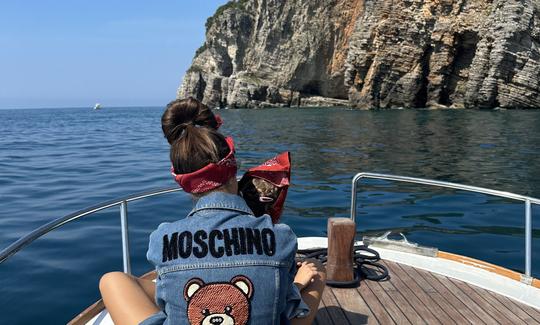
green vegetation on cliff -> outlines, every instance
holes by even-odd
[[[208,18],[205,25],[207,31],[210,29],[215,19],[222,15],[226,10],[231,9],[235,9],[244,10],[245,8],[245,4],[250,0],[231,0],[217,9],[214,15]]]
[[[195,57],[199,56],[202,52],[204,52],[207,48],[206,42],[196,50]]]

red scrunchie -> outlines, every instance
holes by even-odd
[[[230,151],[228,155],[220,161],[216,163],[211,163],[204,167],[194,172],[186,174],[175,174],[172,166],[171,169],[171,173],[178,184],[188,193],[203,193],[219,187],[227,183],[231,177],[235,177],[237,172],[237,163],[234,154],[235,153],[233,139],[227,136],[226,141],[229,147]]]
[[[216,129],[216,130],[220,128],[222,126],[223,122],[223,120],[220,115],[216,114],[214,114],[215,119],[217,124]]]

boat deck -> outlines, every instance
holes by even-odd
[[[540,310],[507,297],[455,279],[418,268],[386,260],[378,261],[388,268],[390,276],[388,280],[379,282],[363,280],[358,288],[347,289],[326,287],[322,299],[314,325],[375,324],[540,324]],[[68,324],[73,325],[109,325],[113,324],[107,312],[102,312],[104,307],[101,299],[79,315]],[[155,272],[148,272],[143,278],[155,279]]]
[[[540,324],[540,311],[511,299],[448,277],[443,276],[401,264],[387,261],[380,261],[389,268],[390,280],[378,282],[364,280],[358,288],[350,289],[342,289],[326,287],[315,323],[319,325],[334,324],[441,324],[455,323],[462,324],[470,323],[479,324]]]

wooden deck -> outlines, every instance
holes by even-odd
[[[390,279],[384,282],[362,281],[360,287],[353,289],[341,289],[326,287],[316,320],[315,324],[321,325],[332,324],[336,325],[349,324],[445,324],[453,323],[462,324],[540,324],[540,311],[505,297],[454,279],[388,261],[381,262],[389,268]]]

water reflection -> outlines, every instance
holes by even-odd
[[[266,110],[228,110],[220,112],[225,121],[222,132],[234,136],[243,171],[285,150],[292,151],[293,179],[283,218],[299,236],[325,235],[327,217],[348,217],[352,176],[359,171],[396,174],[456,182],[540,197],[540,114],[535,111],[396,110],[364,111],[337,109],[270,109]],[[169,174],[168,148],[159,128],[161,108],[126,108],[103,111],[98,114],[78,109],[0,111],[0,242],[0,247],[4,247],[22,235],[52,219],[102,201],[151,188],[174,185]],[[409,240],[444,250],[482,259],[517,270],[523,270],[523,204],[478,194],[383,181],[369,180],[361,183],[358,199],[357,222],[359,235],[383,233],[388,230],[404,233]],[[97,282],[103,272],[121,268],[121,255],[118,210],[72,224],[37,242],[0,268],[0,283],[4,291],[0,298],[0,313],[9,317],[5,323],[32,323],[47,317],[51,323],[63,323],[98,297]],[[145,258],[149,234],[159,223],[180,219],[191,209],[191,200],[184,195],[176,193],[129,205],[133,269],[138,274],[146,272],[150,267]],[[62,301],[61,312],[51,313],[57,306],[45,302],[34,292],[50,292],[50,283],[61,283],[49,301]],[[534,222],[533,252],[540,250],[540,230]],[[540,259],[533,255],[533,274],[540,277]],[[77,299],[65,300],[77,286]],[[540,207],[533,207],[534,220],[540,216]],[[29,312],[24,307],[29,305],[37,306]]]
[[[239,147],[253,157],[252,162],[257,162],[260,152],[282,149],[291,149],[293,160],[293,186],[287,205],[288,220],[299,223],[294,225],[299,235],[322,235],[325,231],[301,223],[307,219],[317,220],[327,217],[347,217],[351,176],[356,172],[365,171],[397,174],[435,179],[509,191],[540,198],[540,116],[535,111],[465,111],[459,110],[379,111],[373,112],[342,110],[282,110],[254,111],[235,113],[244,123],[236,123],[235,116],[231,114],[234,132],[238,132]],[[362,183],[358,199],[358,225],[360,233],[380,232],[390,229],[398,229],[408,234],[413,239],[445,249],[453,249],[466,254],[518,269],[522,267],[522,253],[508,259],[507,251],[522,252],[523,241],[523,205],[508,200],[477,194],[382,181],[369,181]],[[479,256],[477,250],[460,243],[464,234],[477,245],[486,245]],[[250,132],[249,142],[241,138],[247,127],[262,130],[261,134]],[[535,260],[535,269],[540,273],[540,262]],[[503,241],[509,237],[515,238],[519,241]],[[499,245],[503,245],[510,249],[495,249]],[[324,227],[324,223],[317,221],[315,225]],[[534,239],[538,238],[538,230],[534,231]]]

